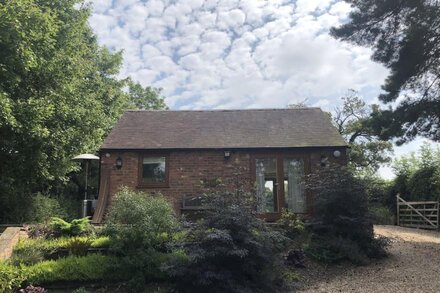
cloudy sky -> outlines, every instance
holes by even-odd
[[[351,7],[344,2],[335,0],[299,0],[295,1],[269,0],[161,0],[94,0],[93,5],[93,14],[89,22],[97,35],[99,43],[112,49],[124,51],[124,63],[121,77],[129,76],[143,84],[162,88],[170,109],[261,108],[278,108],[306,100],[310,106],[317,106],[330,111],[339,103],[340,97],[350,89],[358,90],[367,102],[375,102],[387,72],[384,67],[370,60],[371,50],[338,41],[328,35],[329,28],[346,22]],[[416,148],[419,141],[396,151],[400,153]],[[389,170],[383,174],[389,177]]]

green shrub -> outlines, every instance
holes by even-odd
[[[70,239],[66,246],[67,250],[68,248],[69,253],[78,256],[84,256],[87,254],[88,250],[91,246],[92,240],[85,238],[75,237]]]
[[[107,236],[103,236],[93,239],[92,237],[91,247],[96,248],[108,248],[110,244],[110,238]]]
[[[310,241],[306,249],[306,253],[319,260],[327,262],[337,262],[343,260],[349,260],[358,264],[365,264],[369,258],[376,258],[386,256],[385,247],[386,241],[379,240],[374,237],[373,226],[368,213],[368,200],[366,190],[362,181],[356,178],[347,170],[341,167],[327,167],[316,173],[309,176],[307,184],[314,194],[314,214],[309,227],[311,232]]]
[[[401,197],[409,201],[426,201],[439,199],[440,189],[440,148],[434,149],[428,144],[423,144],[418,151],[418,154],[414,153],[395,159],[392,166],[397,176],[394,180],[392,188],[394,193],[391,195],[391,199],[395,204],[395,196],[398,192],[401,196]]]
[[[384,206],[378,205],[370,205],[369,208],[369,212],[372,220],[374,224],[383,225],[394,225],[395,223],[395,217],[394,213],[390,211],[390,209]]]
[[[19,264],[29,265],[34,264],[45,259],[50,258],[62,249],[68,249],[72,247],[71,241],[86,243],[88,245],[83,245],[83,249],[87,249],[85,247],[103,248],[108,247],[110,239],[104,236],[98,238],[94,238],[82,236],[83,237],[68,238],[64,237],[58,238],[46,239],[42,238],[21,240],[14,248],[10,262],[14,265],[21,265]]]
[[[78,207],[74,205],[78,203],[76,202],[72,203],[72,200],[67,198],[58,198],[47,195],[40,193],[38,193],[32,197],[32,201],[30,204],[31,208],[27,217],[26,222],[35,223],[43,223],[49,221],[51,217],[70,218],[74,217],[77,213]]]
[[[164,278],[164,274],[160,268],[162,264],[167,257],[168,250],[167,245],[173,239],[173,235],[178,227],[173,209],[167,200],[161,196],[151,196],[145,193],[129,191],[126,187],[115,195],[115,196],[108,214],[104,231],[110,238],[109,245],[111,253],[119,257],[118,263],[113,266],[114,270],[134,272],[131,275],[134,284],[144,285],[146,279]]]
[[[440,187],[438,180],[438,174],[439,166],[429,166],[427,167],[422,167],[411,175],[407,182],[407,186],[409,193],[407,196],[407,200],[413,200],[418,201],[422,200],[429,201],[436,200],[440,199],[439,195]]]
[[[2,213],[0,213],[0,223],[43,223],[48,221],[52,217],[58,217],[68,219],[72,219],[78,216],[79,204],[78,206],[79,201],[75,199],[65,196],[53,196],[41,193],[32,194],[26,187],[11,191],[8,184],[6,188],[1,190],[5,193],[0,193],[0,205],[2,208]]]
[[[116,194],[113,201],[106,220],[105,232],[109,235],[112,241],[112,249],[123,253],[126,249],[150,247],[159,250],[163,249],[165,244],[172,238],[173,233],[177,227],[177,223],[173,209],[168,201],[161,196],[153,196],[140,192],[135,192],[124,188]]]
[[[3,262],[0,262],[0,292],[8,293],[16,292],[27,279],[30,274],[26,268],[22,267],[17,267],[9,265]]]
[[[50,226],[53,230],[55,236],[77,236],[89,234],[92,230],[92,226],[90,225],[90,221],[89,217],[82,218],[73,220],[69,223],[58,217],[53,217],[50,222]]]
[[[40,224],[24,225],[27,235],[31,238],[49,238],[54,237],[54,232],[50,225],[46,223],[45,223]]]
[[[56,260],[47,260],[28,267],[29,275],[28,281],[33,284],[43,284],[61,281],[77,281],[100,280],[108,278],[107,272],[111,263],[115,262],[115,259],[111,257],[98,254],[91,254],[89,255],[80,257],[76,256],[69,256],[65,258],[61,258]]]
[[[285,209],[283,209],[282,212],[281,217],[277,222],[277,223],[283,230],[286,236],[292,239],[296,237],[303,232],[305,228],[304,223],[296,214]]]
[[[47,255],[47,251],[44,251],[38,247],[34,246],[20,246],[20,242],[14,249],[11,257],[8,261],[12,264],[16,266],[22,265],[31,265],[39,262],[44,260],[46,255]]]
[[[81,288],[78,288],[71,292],[74,293],[90,293],[90,291],[89,291],[85,288],[83,287],[79,287]]]
[[[180,258],[172,260],[167,269],[175,281],[179,290],[185,292],[266,292],[273,291],[275,266],[279,251],[283,248],[287,240],[284,236],[277,232],[270,230],[264,222],[256,216],[252,196],[240,191],[231,193],[227,192],[209,195],[207,199],[210,208],[204,213],[204,218],[191,227],[183,241],[182,246],[184,253]]]

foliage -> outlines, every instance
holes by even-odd
[[[114,260],[114,258],[97,254],[88,254],[90,255],[80,257],[78,256],[69,256],[55,260],[47,260],[28,267],[30,274],[28,278],[28,281],[33,284],[42,284],[60,281],[79,281],[96,280],[109,279],[106,273],[110,265]]]
[[[128,89],[130,108],[139,109],[154,109],[158,110],[167,108],[166,103],[165,105],[164,99],[161,95],[161,89],[159,89],[147,86],[148,87],[144,87],[138,83],[134,82],[130,78],[127,83],[128,83]]]
[[[355,263],[362,264],[366,263],[369,258],[375,258],[385,256],[384,242],[375,238],[374,236],[372,223],[369,218],[368,207],[368,200],[365,186],[362,181],[354,177],[348,170],[343,167],[336,166],[320,169],[318,173],[311,174],[307,180],[307,185],[315,196],[313,214],[310,225],[311,236],[306,251],[309,255],[319,260],[327,262],[337,262],[343,260],[349,260]]]
[[[332,35],[338,38],[359,45],[373,48],[373,60],[381,63],[390,69],[390,73],[383,86],[385,92],[378,97],[383,103],[391,103],[403,96],[396,107],[385,110],[376,109],[372,116],[377,133],[384,139],[395,137],[399,143],[414,139],[417,134],[436,140],[440,140],[440,133],[438,128],[440,108],[439,98],[440,84],[440,55],[439,28],[440,2],[428,0],[409,1],[381,0],[369,0],[363,1],[347,0],[353,7],[349,17],[351,19],[340,27],[331,29]]]
[[[76,289],[73,291],[71,292],[74,293],[90,293],[90,291],[89,291],[85,288],[83,287],[79,287],[81,288]]]
[[[70,197],[59,195],[61,196],[54,196],[38,192],[34,194],[28,193],[30,191],[23,191],[23,193],[18,192],[11,198],[9,193],[0,194],[0,204],[4,203],[5,213],[0,214],[0,222],[19,223],[45,223],[52,217],[58,217],[65,218],[70,220],[77,216],[79,206],[78,205],[79,202]]]
[[[392,213],[388,207],[381,205],[370,205],[369,208],[369,213],[371,217],[373,224],[384,225],[394,225],[395,223],[395,217],[394,213]]]
[[[20,288],[21,284],[24,283],[29,275],[29,271],[24,268],[11,266],[3,262],[0,262],[0,292],[8,293],[16,292],[17,289]]]
[[[398,192],[405,200],[435,200],[439,199],[440,189],[440,149],[433,150],[428,144],[423,144],[417,154],[413,153],[399,158],[394,161],[392,166],[397,177],[395,179],[393,184],[391,197],[395,198],[395,196]]]
[[[35,264],[44,260],[52,251],[40,249],[41,248],[37,246],[33,246],[28,245],[24,246],[14,247],[13,253],[11,257],[8,261],[12,264],[16,266],[22,265],[30,265]]]
[[[49,223],[54,232],[54,236],[76,236],[88,234],[92,232],[92,226],[90,225],[90,221],[89,217],[82,218],[73,220],[69,223],[60,218],[53,217]]]
[[[86,236],[82,236],[80,237],[76,237],[72,238],[68,237],[64,237],[48,239],[39,238],[35,239],[25,239],[18,242],[14,248],[14,252],[18,252],[22,249],[25,249],[29,247],[34,247],[41,250],[45,251],[49,251],[54,249],[67,248],[70,241],[74,239],[84,242],[90,242],[90,247],[108,247],[110,242],[109,236],[102,236],[97,238]]]
[[[79,246],[80,251],[90,247],[98,248],[109,247],[109,237],[103,237],[96,238],[86,237],[80,237],[70,238],[60,237],[62,238],[46,239],[42,238],[34,239],[27,239],[19,241],[17,245],[14,248],[12,256],[9,262],[17,266],[22,264],[29,265],[37,263],[45,259],[50,258],[58,252],[63,249],[69,250],[69,248],[75,250]],[[80,243],[75,247],[75,243]]]
[[[53,229],[52,229],[48,223],[43,223],[45,224],[40,224],[24,225],[24,228],[27,234],[30,238],[47,238],[54,237]]]
[[[167,200],[159,195],[152,196],[144,193],[131,191],[124,187],[123,189],[115,195],[106,220],[106,225],[104,231],[110,238],[110,252],[119,257],[118,262],[112,267],[115,272],[119,271],[136,272],[131,275],[132,279],[131,284],[144,285],[146,279],[163,278],[164,276],[160,269],[161,264],[166,260],[168,251],[167,244],[173,239],[173,233],[178,227],[173,209]]]
[[[106,221],[105,231],[113,241],[111,248],[118,253],[124,254],[127,249],[143,249],[147,247],[158,250],[163,249],[166,242],[170,240],[172,236],[172,232],[177,228],[177,223],[173,209],[167,200],[163,197],[159,195],[152,196],[144,193],[131,191],[127,188],[123,188],[115,196],[109,211]]]
[[[71,198],[55,198],[41,193],[37,193],[31,200],[31,207],[29,210],[29,215],[25,216],[27,221],[33,223],[41,223],[48,222],[51,217],[57,217],[71,219],[76,216],[78,209],[77,202],[72,202]]]
[[[78,256],[84,256],[87,254],[88,250],[91,246],[92,241],[93,240],[85,238],[75,237],[70,239],[66,246],[70,254]]]
[[[360,170],[377,171],[381,164],[390,162],[390,154],[392,151],[392,143],[387,141],[382,140],[375,135],[373,130],[369,124],[369,119],[371,111],[367,105],[359,95],[359,93],[353,90],[350,90],[342,99],[343,103],[342,107],[337,107],[333,116],[333,121],[341,135],[345,138],[351,148],[348,153],[349,157],[349,165],[355,170]]]
[[[286,236],[290,238],[294,238],[304,231],[305,228],[304,223],[295,213],[288,211],[290,210],[283,209],[281,214],[281,218],[277,221],[277,223],[284,231]]]
[[[203,219],[191,226],[180,246],[186,256],[173,261],[168,267],[168,271],[176,282],[178,289],[184,292],[259,292],[270,291],[273,287],[275,263],[277,259],[277,254],[284,246],[287,239],[279,233],[269,229],[262,220],[256,217],[254,205],[251,195],[239,190],[235,192],[225,192],[209,194],[206,200],[209,208],[204,215]]]
[[[91,245],[90,246],[94,248],[104,248],[109,247],[110,243],[110,238],[106,236],[102,236],[97,238],[92,239]]]
[[[15,1],[1,1],[0,6],[0,135],[0,160],[2,164],[2,171],[0,175],[0,205],[3,209],[0,220],[4,222],[16,222],[28,221],[26,208],[31,208],[31,199],[37,192],[67,195],[66,188],[71,188],[67,182],[70,177],[77,177],[71,172],[78,171],[78,164],[70,159],[75,155],[86,152],[94,152],[125,108],[141,107],[146,109],[164,107],[164,100],[155,89],[144,88],[128,80],[121,80],[117,78],[122,62],[122,52],[111,53],[107,48],[99,46],[88,21],[92,7],[82,0],[61,0],[57,1],[37,0],[19,0]],[[135,89],[126,91],[127,87]]]
[[[395,223],[396,200],[395,195],[393,192],[393,181],[384,180],[375,173],[364,172],[360,177],[358,172],[357,177],[362,183],[364,185],[367,196],[368,202],[368,208],[370,216],[372,220],[373,224],[392,225]]]
[[[120,276],[124,274],[117,275],[115,274],[107,274],[111,265],[117,262],[116,258],[109,256],[105,256],[98,254],[91,254],[83,257],[73,256],[69,256],[55,260],[45,260],[29,266],[19,265],[21,266],[14,266],[4,263],[0,263],[0,286],[1,292],[11,292],[25,283],[38,284],[44,284],[63,281],[70,281],[109,280],[123,280]]]

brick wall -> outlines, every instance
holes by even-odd
[[[8,259],[12,254],[14,246],[18,243],[19,239],[28,237],[27,236],[26,232],[21,231],[22,227],[8,227],[4,232],[0,234],[0,261]]]
[[[169,165],[169,186],[165,188],[150,188],[140,187],[138,183],[139,165],[140,154],[149,152],[125,151],[103,151],[101,155],[101,174],[109,172],[109,187],[110,199],[123,185],[135,190],[141,190],[150,193],[161,193],[173,203],[176,212],[180,212],[183,196],[203,193],[212,183],[219,179],[226,188],[235,188],[238,182],[244,189],[253,187],[253,178],[251,161],[252,155],[267,154],[301,155],[306,158],[310,164],[309,168],[312,172],[321,166],[321,159],[328,158],[328,163],[345,163],[346,159],[345,148],[324,148],[326,149],[266,150],[233,150],[229,159],[225,159],[223,150],[183,150],[163,152],[168,155]],[[115,162],[118,157],[122,159],[123,165],[121,169],[116,169]],[[338,150],[342,153],[338,159],[333,156],[334,150]]]

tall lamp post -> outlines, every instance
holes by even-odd
[[[88,178],[89,164],[91,160],[99,160],[99,157],[95,155],[91,154],[82,154],[77,156],[76,155],[73,159],[73,160],[84,161],[85,163],[85,183],[84,200],[83,200],[81,212],[82,212],[82,217],[86,217],[87,215],[87,206],[88,196],[87,192],[88,188]]]

